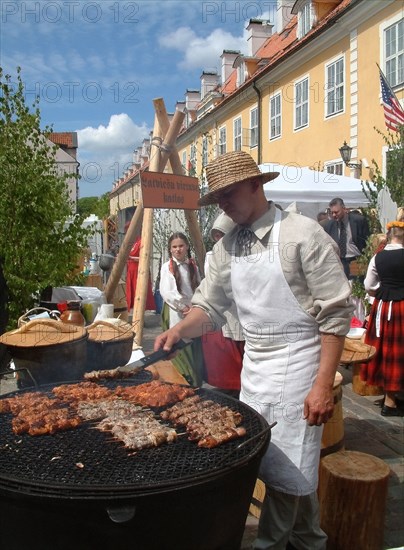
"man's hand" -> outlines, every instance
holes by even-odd
[[[304,417],[310,426],[314,425],[319,426],[327,422],[332,417],[334,409],[334,400],[333,389],[328,387],[321,387],[315,384],[307,396],[304,403]]]
[[[174,329],[177,327],[173,327],[173,328],[166,331],[160,335],[155,339],[154,348],[154,352],[162,348],[166,351],[170,351],[174,344],[176,344],[181,338],[180,333]]]
[[[211,324],[211,321],[208,315],[202,309],[194,307],[190,309],[185,318],[174,326],[157,337],[154,344],[154,352],[161,348],[162,348],[166,351],[170,351],[173,345],[181,339],[192,339],[202,335],[205,327]]]

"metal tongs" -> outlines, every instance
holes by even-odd
[[[180,340],[168,351],[160,349],[140,359],[123,366],[120,366],[114,369],[108,370],[93,371],[85,374],[84,378],[88,379],[103,378],[125,378],[136,374],[145,368],[161,360],[166,360],[174,353],[192,344],[192,340]]]

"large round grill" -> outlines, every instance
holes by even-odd
[[[122,444],[96,429],[90,421],[74,429],[45,436],[15,435],[11,428],[11,414],[2,415],[0,426],[0,488],[43,495],[66,496],[70,498],[107,497],[113,493],[115,498],[117,491],[121,495],[142,491],[164,490],[182,483],[200,481],[226,469],[243,463],[266,441],[268,428],[265,420],[249,407],[236,400],[211,390],[199,389],[198,392],[202,397],[230,407],[243,415],[243,425],[247,431],[247,436],[221,445],[213,449],[199,448],[195,442],[188,441],[187,435],[180,435],[175,443],[163,445],[157,448],[144,449],[135,453],[128,451]],[[41,386],[41,390],[51,397],[53,385]],[[126,383],[120,381],[104,383],[110,389]],[[156,414],[163,409],[155,409]]]
[[[18,550],[29,547],[64,550],[111,550],[190,550],[239,550],[260,461],[270,439],[270,427],[260,415],[243,403],[217,392],[199,389],[200,396],[241,412],[247,433],[245,437],[225,443],[213,449],[200,448],[185,436],[179,436],[176,442],[132,453],[88,423],[71,430],[45,436],[15,435],[11,428],[11,414],[0,415],[0,546],[6,550]],[[120,381],[104,383],[108,388],[145,381],[134,378],[131,382]],[[50,396],[54,384],[39,388]]]

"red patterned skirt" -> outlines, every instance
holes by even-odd
[[[392,392],[404,391],[404,301],[388,302],[382,302],[379,307],[380,300],[375,299],[370,313],[368,326],[366,334],[365,343],[375,347],[376,353],[372,360],[367,363],[361,365],[360,377],[368,384],[383,387],[385,391]],[[380,318],[380,335],[377,337],[378,314],[378,310]]]

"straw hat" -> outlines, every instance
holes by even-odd
[[[200,198],[198,202],[199,206],[204,206],[217,203],[218,202],[215,196],[217,192],[227,188],[238,183],[246,182],[253,179],[258,180],[263,184],[277,177],[280,172],[270,172],[262,173],[254,160],[248,153],[241,151],[236,151],[223,154],[207,165],[206,170],[206,176],[209,190],[207,194]]]

